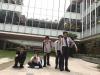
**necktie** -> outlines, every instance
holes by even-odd
[[[65,42],[67,47],[68,46],[67,39],[67,37],[65,37]]]

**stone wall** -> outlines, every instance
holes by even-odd
[[[97,38],[93,39],[86,41],[81,42],[84,43],[85,48],[87,53],[90,54],[100,54],[100,38]]]

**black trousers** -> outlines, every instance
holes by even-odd
[[[20,62],[20,58],[19,57],[15,57],[15,62],[14,66],[17,67],[19,62]]]
[[[58,67],[59,61],[60,61],[61,53],[58,49],[55,61],[55,65],[56,63],[55,67]]]
[[[40,62],[38,63],[32,62],[28,62],[28,65],[32,68],[36,67],[34,66],[39,66],[39,68],[42,68],[42,64]]]
[[[20,57],[20,67],[22,67],[25,61],[26,57]]]
[[[67,68],[68,70],[68,64],[69,52],[69,47],[65,46],[63,47],[62,48],[62,55],[60,57],[60,63],[59,61],[60,67],[59,65],[60,70],[64,70],[64,66],[66,70]]]
[[[21,66],[22,68],[25,61],[26,57],[25,57],[17,56],[19,57],[15,57],[15,62],[14,66],[17,67],[19,62],[20,66],[20,68]]]
[[[47,65],[45,64],[50,65],[50,53],[45,53],[44,58],[44,66],[45,66]]]

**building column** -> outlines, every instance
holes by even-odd
[[[97,31],[97,11],[96,7],[97,3],[97,0],[95,0],[95,34],[97,33],[96,29]]]
[[[88,17],[87,12],[88,7],[87,6],[87,1],[89,0],[86,0],[86,30],[85,28],[86,32],[86,37],[88,34],[87,32],[88,30],[87,26],[88,28],[87,20],[87,15]]]
[[[84,6],[84,2],[82,2],[82,39],[84,35],[83,34],[83,16]]]
[[[4,40],[3,49],[4,50],[6,50],[6,46],[7,42],[5,41]]]
[[[78,26],[77,25],[77,14],[76,15],[76,27],[75,31],[77,32],[78,27],[77,29]],[[76,11],[75,9],[76,13],[77,13],[78,13],[77,8],[77,1],[75,5],[76,5]]]
[[[69,18],[70,25],[70,30],[68,31],[72,31],[71,30],[72,23],[71,25],[72,22],[71,17],[72,12],[71,14],[72,6],[72,4],[71,4],[70,9],[70,20]],[[70,0],[70,4],[71,2],[72,3],[72,0]]]
[[[91,22],[91,0],[90,1],[90,35],[92,35],[92,31]]]
[[[64,2],[64,29],[66,32],[66,25],[65,27],[66,21],[65,23],[66,19],[65,21],[66,16],[65,18],[66,8],[66,0]]]

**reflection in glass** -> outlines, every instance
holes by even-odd
[[[72,0],[8,0],[2,0],[3,4],[2,7],[3,7],[0,11],[0,23],[11,24],[12,27],[17,26],[18,26],[19,30],[17,31],[21,30],[20,28],[22,27],[22,31],[19,32],[23,32],[25,29],[23,28],[28,27],[32,27],[31,30],[31,33],[37,33],[32,31],[36,31],[36,30],[32,28],[37,27],[38,27],[37,29],[39,28],[48,29],[49,32],[53,30],[51,29],[60,30],[64,30],[64,25],[65,25],[65,30],[70,31],[70,30],[72,31],[76,31],[81,32],[81,21],[78,19],[76,20],[72,18],[73,16],[69,18],[67,18],[65,17],[65,13],[70,12],[70,15],[72,15],[72,13],[80,13],[80,7],[79,3],[76,2]],[[29,33],[30,31],[27,30],[27,33]],[[64,24],[64,20],[65,20],[65,24]],[[51,33],[50,33],[51,35],[53,34]],[[66,1],[66,5],[65,2],[65,1]],[[65,6],[65,11],[64,9]],[[15,10],[14,8],[15,6]],[[9,11],[8,9],[9,7]],[[28,29],[30,28],[26,28]],[[57,32],[56,30],[55,32]]]

